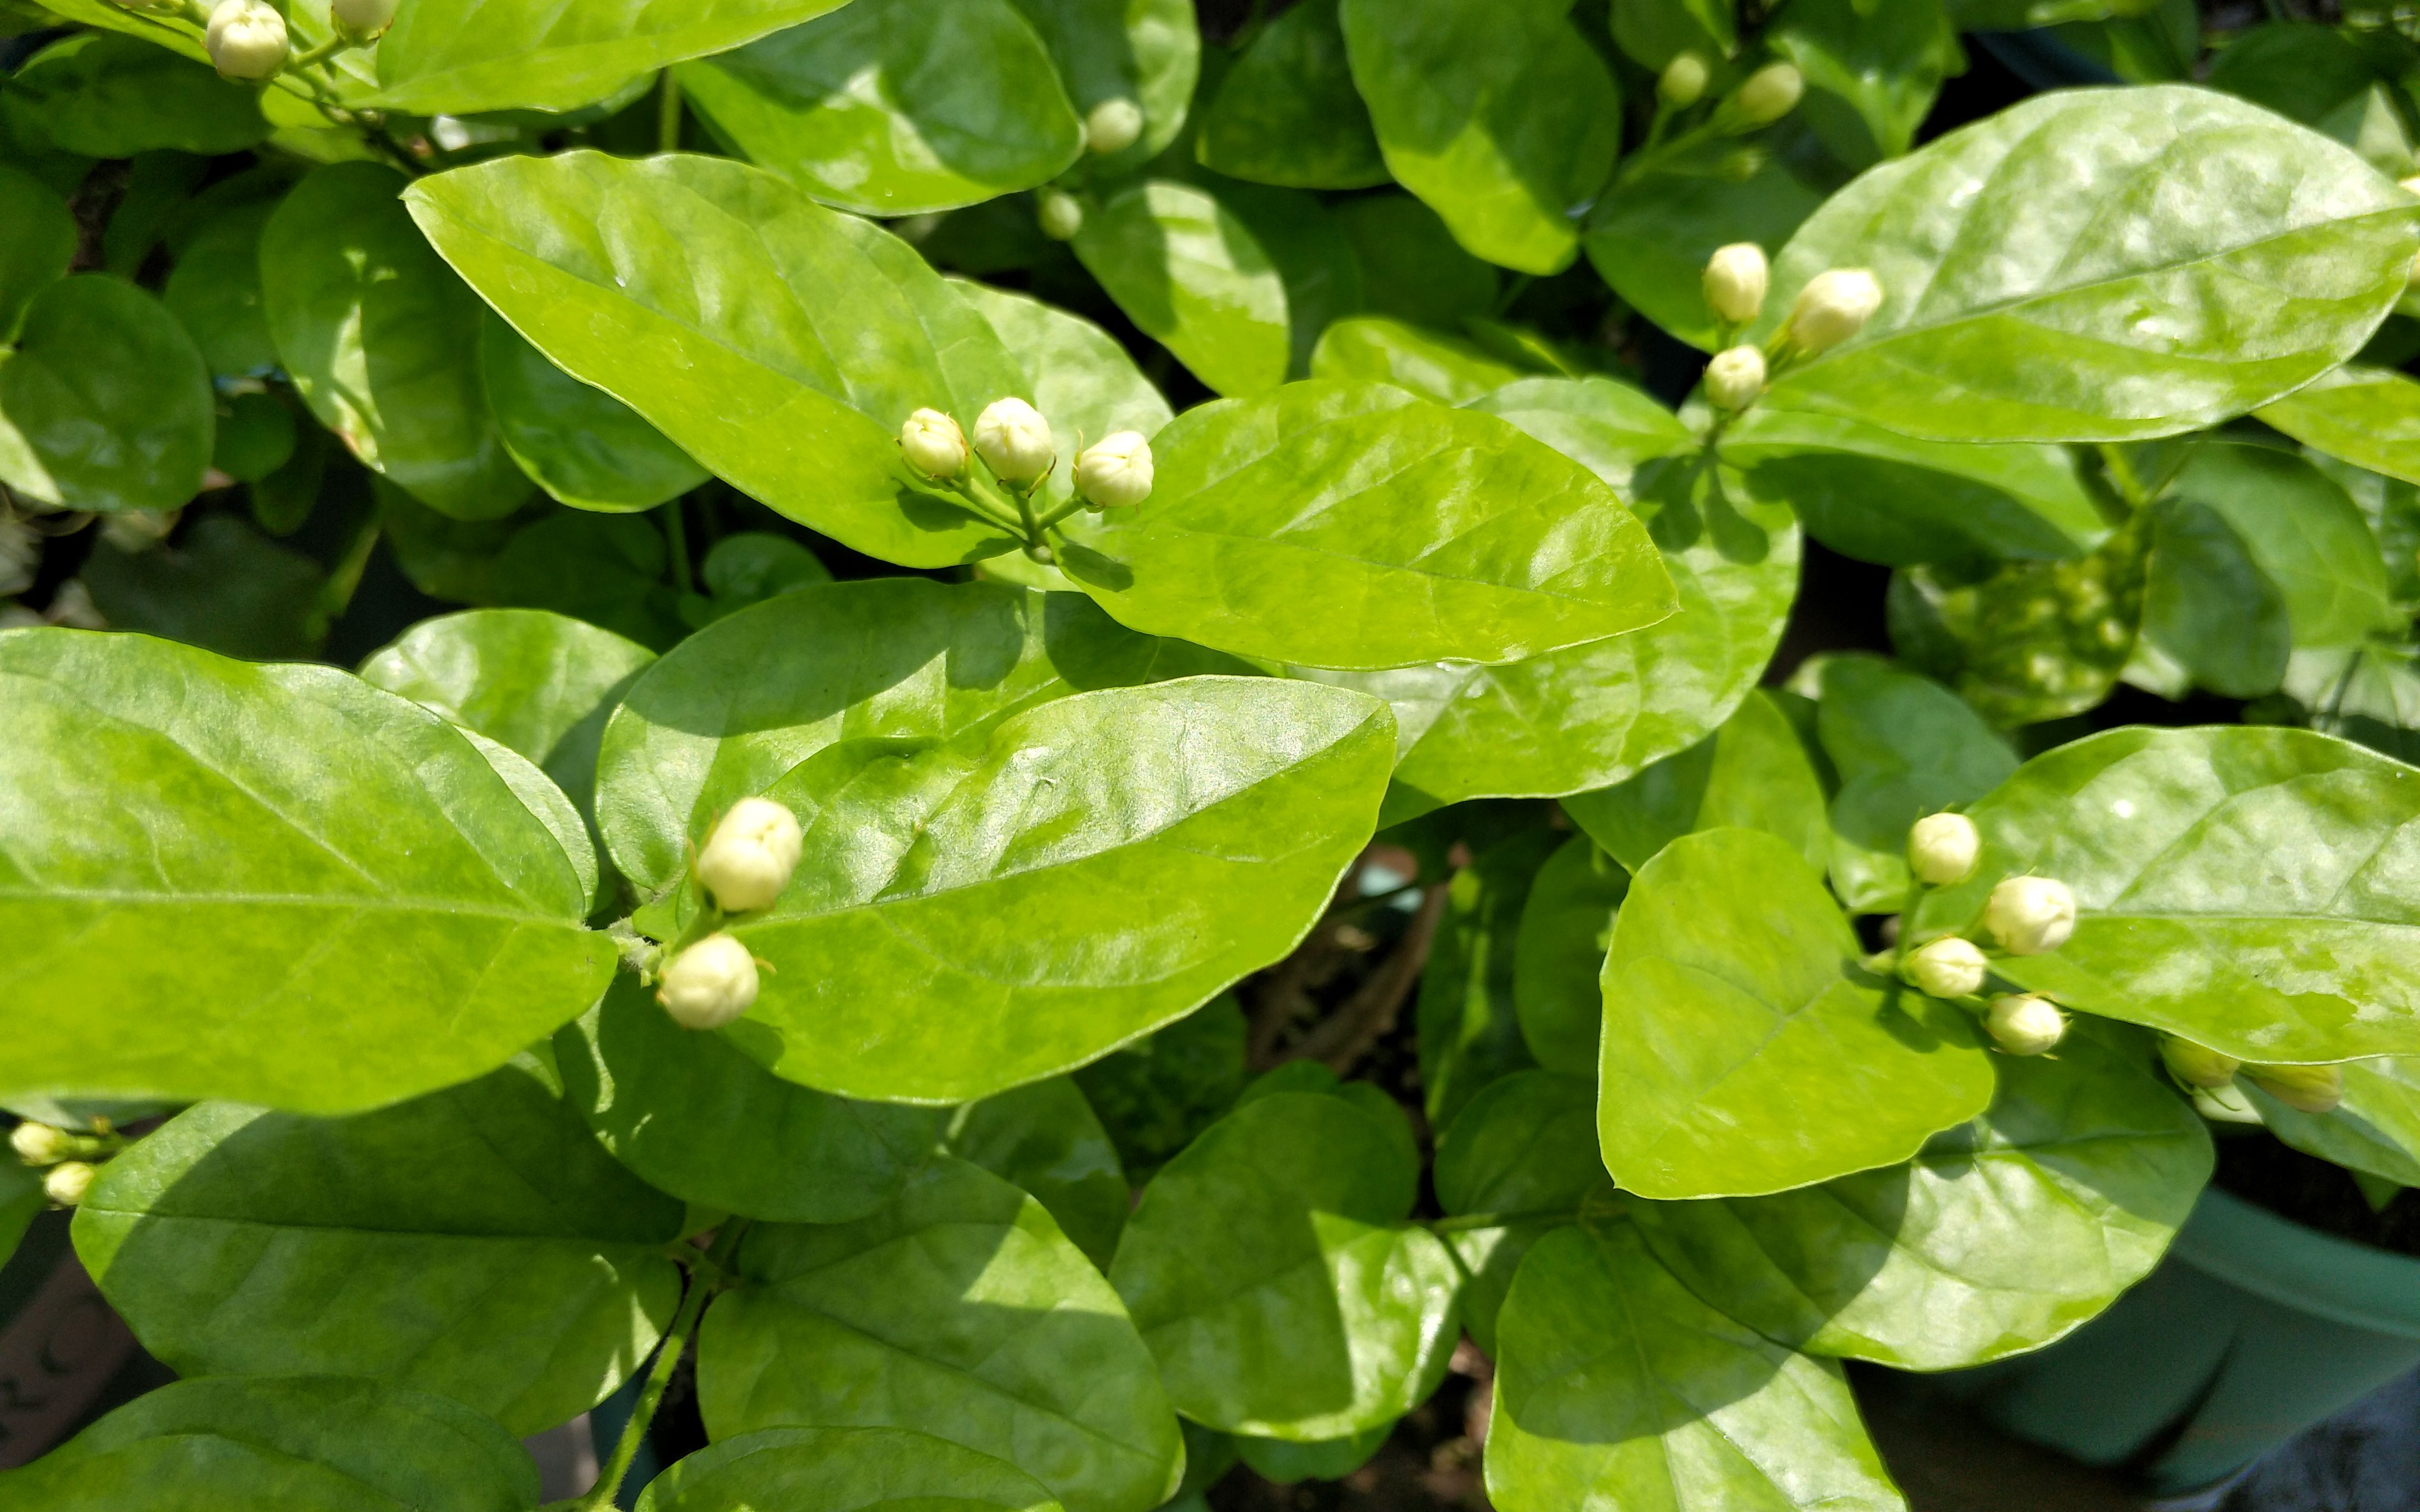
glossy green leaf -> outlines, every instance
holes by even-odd
[[[423,115],[463,114],[511,109],[564,112],[605,98],[628,80],[684,59],[717,54],[833,10],[840,0],[419,0],[402,9],[376,51],[379,106]]]
[[[1127,1215],[1130,1192],[1115,1149],[1083,1092],[1068,1078],[1055,1077],[971,1103],[949,1120],[947,1146],[950,1152],[1012,1182],[1040,1200],[1071,1242],[1097,1266],[1106,1270]]]
[[[1047,182],[1072,164],[1083,150],[1083,126],[1062,89],[1048,53],[1012,0],[855,0],[828,15],[675,70],[682,90],[721,137],[824,203],[865,214],[893,216],[952,208]]]
[[[56,147],[93,158],[128,159],[144,152],[169,149],[207,156],[241,151],[261,142],[271,131],[261,112],[259,88],[223,79],[207,66],[136,38],[105,31],[69,36],[38,53],[10,77],[8,87]]]
[[[725,160],[676,155],[634,162],[576,151],[550,158],[508,157],[419,181],[406,199],[429,240],[504,317],[566,373],[622,400],[701,464],[757,500],[859,550],[908,565],[945,565],[1000,553],[1011,538],[913,482],[897,454],[897,426],[918,407],[951,410],[968,425],[986,404],[1020,390],[1016,363],[984,322],[904,243],[863,222],[821,208],[770,174]]]
[[[1420,980],[1414,1012],[1424,1107],[1433,1124],[1443,1127],[1485,1086],[1533,1062],[1521,1033],[1513,999],[1514,939],[1533,878],[1561,838],[1545,825],[1544,814],[1534,814],[1529,822],[1482,848],[1452,876]]]
[[[1970,811],[1985,841],[1974,880],[1930,895],[1916,921],[1919,937],[1978,920],[1992,885],[2020,872],[2055,877],[2071,888],[2081,915],[2073,935],[2057,952],[1998,961],[1998,974],[2075,1009],[2165,1029],[2246,1061],[2314,1062],[2420,1052],[2420,995],[2406,966],[2420,903],[2405,856],[2420,827],[2420,771],[2331,736],[2284,728],[2219,727],[2189,730],[2120,729],[2099,733],[2037,757]]]
[[[1540,1238],[1575,1221],[1584,1196],[1609,1184],[1597,1150],[1592,1080],[1530,1069],[1513,1072],[1481,1089],[1439,1137],[1434,1178],[1439,1200],[1449,1213],[1484,1223],[1481,1227],[1457,1226],[1443,1236],[1463,1266],[1462,1313],[1465,1325],[1482,1350],[1495,1354],[1500,1308],[1523,1257]]]
[[[142,1506],[163,1512],[208,1512],[234,1504],[278,1507],[283,1512],[352,1512],[365,1508],[442,1507],[451,1512],[528,1512],[541,1494],[536,1469],[526,1451],[503,1428],[467,1407],[427,1392],[361,1380],[303,1376],[187,1381],[170,1384],[118,1408],[28,1468],[0,1473],[0,1494],[18,1512],[83,1512],[89,1508]]]
[[[1131,187],[1089,212],[1072,246],[1077,256],[1139,329],[1169,348],[1205,386],[1221,394],[1250,395],[1272,390],[1285,379],[1290,351],[1289,316],[1282,278],[1264,249],[1238,218],[1198,186],[1153,178]]]
[[[1447,406],[1469,404],[1513,381],[1532,376],[1466,338],[1426,330],[1386,316],[1356,316],[1330,324],[1321,337],[1309,366],[1312,377],[1387,383]]]
[[[78,227],[63,200],[34,177],[0,162],[0,222],[8,227],[0,236],[0,341],[14,340],[24,311],[36,293],[66,275],[77,248]]]
[[[1369,1462],[1389,1439],[1396,1425],[1390,1422],[1353,1435],[1331,1440],[1300,1443],[1239,1435],[1232,1439],[1239,1457],[1256,1474],[1279,1485],[1292,1485],[1307,1479],[1342,1480]]]
[[[1340,13],[1354,80],[1370,112],[1387,165],[1396,179],[1439,212],[1463,246],[1489,261],[1536,275],[1559,271],[1576,256],[1579,237],[1572,217],[1597,195],[1613,165],[1621,132],[1620,100],[1612,73],[1555,0],[1517,0],[1481,9],[1443,0],[1343,0]]]
[[[509,606],[545,609],[584,621],[654,650],[666,649],[682,637],[688,627],[678,615],[679,592],[667,582],[668,547],[656,520],[639,516],[552,509],[515,531],[493,558],[489,590],[497,602]]]
[[[1525,1258],[1503,1308],[1485,1474],[1490,1502],[1506,1512],[1600,1506],[1901,1512],[1904,1507],[1865,1431],[1839,1368],[1778,1346],[1694,1298],[1656,1261],[1627,1224],[1594,1231],[1572,1227],[1546,1236]]]
[[[1680,837],[1639,869],[1615,924],[1603,980],[1606,1010],[1600,1064],[1599,1131],[1606,1166],[1623,1189],[1654,1198],[1750,1195],[1784,1190],[1908,1160],[1931,1135],[1978,1114],[1993,1096],[1993,1067],[1966,1013],[1862,969],[1862,949],[1816,872],[1788,842],[1758,831],[1724,827]]]
[[[1151,439],[1173,417],[1168,402],[1113,337],[1093,322],[1024,295],[955,279],[949,285],[988,322],[1004,347],[1021,362],[1034,405],[1047,418],[1067,464],[1054,470],[1035,498],[1060,503],[1072,496],[1072,469],[1079,440],[1088,444],[1118,431],[1130,429]]]
[[[1211,1128],[1155,1177],[1129,1223],[1109,1274],[1156,1360],[1171,1398],[1189,1419],[1227,1430],[1303,1443],[1339,1438],[1391,1421],[1426,1397],[1442,1378],[1456,1333],[1456,1265],[1436,1237],[1404,1223],[1415,1196],[1418,1163],[1381,1119],[1340,1097],[1285,1090],[1256,1097]]]
[[[2348,100],[2366,94],[2380,73],[2356,38],[2333,27],[2303,22],[2273,21],[2245,28],[2214,53],[2208,70],[2209,85],[2243,98],[2306,124],[2318,124]]]
[[[1171,1494],[1181,1473],[1181,1437],[1146,1350],[1118,1297],[1034,1198],[970,1164],[938,1159],[892,1205],[859,1222],[827,1227],[758,1227],[737,1257],[743,1285],[712,1304],[700,1335],[699,1402],[710,1434],[719,1439],[776,1427],[917,1427],[1014,1464],[1042,1483],[1072,1512],[1145,1512]]]
[[[1521,916],[1514,941],[1513,998],[1523,1037],[1533,1057],[1550,1072],[1575,1078],[1591,1074],[1596,1063],[1604,1008],[1599,980],[1609,943],[1613,918],[1628,889],[1629,873],[1585,833],[1569,838],[1539,870]]]
[[[2249,1078],[2239,1078],[2233,1085],[2257,1110],[2272,1133],[2297,1149],[2337,1165],[2408,1186],[2420,1187],[2420,1059],[2392,1057],[2346,1062],[2341,1069],[2344,1097],[2335,1111],[2317,1115],[2298,1111],[2277,1101]]]
[[[1362,274],[1367,311],[1440,329],[1456,329],[1463,317],[1490,316],[1497,307],[1501,278],[1497,269],[1464,250],[1434,209],[1406,193],[1389,193],[1342,199],[1332,208],[1333,220],[1353,245]]]
[[[1155,441],[1158,475],[1154,495],[1137,508],[1070,523],[1061,567],[1124,624],[1241,654],[1314,666],[1372,669],[1447,656],[1492,663],[1516,659],[1654,624],[1671,613],[1674,592],[1643,526],[1591,472],[1491,416],[1432,405],[1381,385],[1313,380],[1258,399],[1202,406],[1177,419]]]
[[[1242,222],[1277,270],[1285,291],[1289,332],[1289,378],[1308,376],[1320,337],[1332,324],[1365,308],[1366,295],[1358,253],[1336,217],[1319,197],[1306,191],[1222,178],[1204,175],[1220,205]]]
[[[207,369],[191,338],[152,295],[107,274],[83,274],[44,286],[27,304],[14,351],[0,348],[0,483],[31,500],[64,508],[105,513],[178,508],[197,493],[212,451],[213,406]]]
[[[2194,88],[2160,86],[2064,91],[2030,100],[1865,175],[1808,220],[1776,261],[1773,296],[1750,338],[1761,340],[1781,322],[1805,282],[1828,267],[1871,267],[1886,293],[1880,312],[1858,337],[1778,377],[1767,402],[1867,421],[1901,433],[1945,440],[2117,440],[2182,433],[2271,403],[2353,356],[2398,298],[2420,234],[2420,208],[2349,149],[2248,104]]]
[[[1106,171],[1124,172],[1139,168],[1169,147],[1185,125],[1201,70],[1201,39],[1191,0],[1014,0],[1051,52],[1061,80],[1078,115],[1088,116],[1104,102],[1122,99],[1140,104],[1145,120],[1141,137],[1119,153],[1087,157]]]
[[[822,1512],[870,1512],[907,1505],[937,1512],[1061,1512],[1047,1489],[1012,1464],[923,1433],[893,1428],[771,1428],[724,1440],[670,1465],[640,1493],[639,1512],[725,1512],[754,1506],[796,1506]]]
[[[1736,0],[1614,0],[1609,6],[1614,39],[1622,51],[1647,69],[1660,72],[1680,51],[1695,50],[1710,59],[1733,56],[1739,47]]]
[[[179,252],[163,294],[163,301],[194,340],[213,374],[239,376],[264,372],[279,365],[279,355],[267,320],[260,269],[259,246],[264,229],[276,206],[271,201],[243,204],[211,220]]]
[[[351,162],[316,170],[281,203],[260,238],[262,285],[269,325],[285,367],[313,412],[364,461],[441,512],[466,520],[509,515],[530,495],[529,482],[505,450],[486,399],[479,367],[479,303],[416,231],[399,198],[403,176],[377,164]]]
[[[1246,1084],[1248,1022],[1233,995],[1222,995],[1202,1009],[1076,1071],[1073,1077],[1113,1141],[1123,1167],[1131,1180],[1143,1180],[1229,1109]]]
[[[1933,104],[1945,76],[1963,72],[1965,61],[1942,0],[1796,0],[1764,39],[1775,53],[1797,65],[1807,89],[1799,109],[1813,131],[1844,162],[1860,167],[1905,153]]]
[[[437,717],[326,667],[245,665],[145,638],[32,628],[0,634],[0,687],[11,739],[0,748],[10,855],[0,872],[0,912],[12,937],[57,942],[12,963],[5,991],[23,1014],[0,1058],[0,1085],[9,1089],[185,1098],[234,1096],[324,1113],[389,1102],[480,1073],[591,1002],[613,967],[611,943],[580,928],[583,890],[562,847],[470,744]]]
[[[481,323],[480,371],[502,444],[520,469],[551,497],[573,507],[606,512],[643,511],[686,493],[707,480],[706,471],[620,400],[565,373],[491,311]]]
[[[2387,570],[2368,526],[2348,494],[2317,467],[2293,453],[2259,446],[2219,443],[2198,447],[2176,477],[2175,493],[2214,511],[2242,542],[2252,561],[2281,591],[2297,647],[2353,644],[2377,632],[2398,630],[2406,624],[2391,605]]]
[[[329,1121],[220,1102],[196,1105],[110,1164],[76,1214],[77,1255],[149,1351],[185,1375],[339,1374],[368,1377],[452,1396],[523,1435],[552,1426],[601,1400],[642,1364],[672,1313],[679,1289],[678,1271],[664,1250],[682,1231],[683,1209],[613,1163],[527,1057],[480,1080],[386,1109]]]
[[[248,660],[295,660],[317,655],[328,630],[324,574],[314,561],[269,541],[239,517],[213,513],[197,520],[170,546],[152,544],[147,549],[127,550],[105,540],[97,543],[80,576],[97,610],[115,629],[138,631]]]
[[[1911,1163],[1774,1196],[1694,1202],[1624,1201],[1624,1208],[1661,1261],[1706,1302],[1785,1345],[1923,1371],[1965,1366],[2029,1350],[2068,1334],[2150,1272],[2191,1211],[2212,1167],[2211,1145],[2200,1119],[2151,1065],[2142,1035],[2094,1027],[2080,1020],[2053,1057],[1994,1057],[2000,1088],[1982,1117],[1932,1137]]]
[[[2348,651],[2299,652],[2289,658],[2284,689],[2316,714],[2329,731],[2410,764],[2420,759],[2420,660],[2410,649],[2371,645]]]
[[[1771,252],[1780,248],[1825,198],[1797,176],[1780,154],[1722,142],[1681,154],[1660,166],[1622,174],[1606,193],[1589,221],[1584,242],[1590,263],[1621,298],[1669,334],[1709,351],[1721,337],[1715,316],[1703,297],[1703,270],[1712,253],[1722,245],[1750,241]]]
[[[2408,482],[2420,483],[2420,381],[2388,369],[2349,365],[2328,373],[2307,386],[2257,411],[2258,418],[2309,446],[2366,469]]]
[[[1276,16],[1253,37],[1229,68],[1202,119],[1195,151],[1201,163],[1221,174],[1255,182],[1310,189],[1349,190],[1387,183],[1390,177],[1364,103],[1354,88],[1336,0],[1306,0]]]
[[[2193,499],[2163,500],[2154,509],[2143,592],[2140,637],[2126,676],[2175,699],[2195,685],[2226,697],[2250,699],[2276,690],[2292,650],[2293,629],[2284,592],[2260,567],[2242,538],[2219,513]]]
[[[1624,867],[1635,872],[1671,841],[1685,834],[1724,826],[1756,830],[1778,838],[1812,865],[1827,861],[1831,843],[1823,787],[1798,732],[1768,693],[1752,692],[1715,733],[1678,754],[1666,758],[1620,785],[1567,796],[1562,807],[1579,825]]]

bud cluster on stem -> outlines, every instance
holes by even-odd
[[[1023,536],[1029,555],[1049,561],[1044,532],[1078,508],[1116,509],[1138,505],[1150,496],[1155,483],[1154,457],[1148,440],[1137,431],[1118,431],[1081,450],[1071,471],[1072,500],[1047,515],[1037,515],[1033,500],[1058,461],[1056,439],[1047,421],[1029,401],[1012,395],[994,401],[976,418],[970,440],[949,414],[920,408],[904,423],[898,440],[904,463],[930,483],[948,485],[972,511]],[[1010,496],[1005,501],[967,465],[972,456]]]

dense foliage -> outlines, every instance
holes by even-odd
[[[652,1483],[652,1512],[918,1505],[1150,1512],[1244,1462],[1278,1480],[1349,1473],[1464,1361],[1493,1387],[1484,1485],[1502,1509],[1899,1507],[1838,1361],[1940,1371],[2032,1350],[2083,1324],[2156,1264],[2212,1171],[2211,1122],[2262,1125],[2390,1198],[2420,1176],[2420,407],[2415,38],[2381,13],[2211,33],[2183,0],[1316,0],[1205,10],[1176,0],[0,0],[0,1081],[24,1168],[0,1173],[0,1244],[47,1204],[73,1206],[76,1252],[147,1348],[184,1377],[0,1481],[8,1507],[531,1508],[538,1482],[515,1443],[646,1381],[593,1505],[607,1505],[680,1361],[711,1443]],[[2110,77],[1940,130],[1934,103],[1978,32],[2025,27]],[[1862,614],[1896,653],[1820,649]]]

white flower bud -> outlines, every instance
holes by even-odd
[[[759,987],[757,966],[746,948],[728,933],[718,933],[695,943],[676,956],[661,970],[658,1001],[679,1026],[695,1030],[710,1030],[730,1023],[741,1016],[756,998]]]
[[[205,36],[206,50],[219,74],[231,80],[262,81],[275,74],[288,56],[288,34],[283,15],[263,0],[221,0],[209,13]]]
[[[1919,990],[1934,997],[1950,998],[1971,995],[1982,987],[1988,964],[1980,949],[1962,937],[1951,936],[1929,942],[1906,960],[1905,975]]]
[[[1745,325],[1755,320],[1761,313],[1769,288],[1769,266],[1763,251],[1755,243],[1742,242],[1721,246],[1712,255],[1703,272],[1702,285],[1707,303],[1721,319],[1733,325]]]
[[[1073,484],[1078,494],[1091,504],[1105,508],[1128,507],[1148,499],[1154,485],[1154,460],[1147,440],[1135,431],[1119,431],[1105,438],[1079,455],[1073,472]]]
[[[2239,1060],[2192,1041],[2171,1036],[2163,1038],[2160,1047],[2163,1061],[2178,1081],[2190,1088],[2214,1088],[2229,1085],[2242,1064]]]
[[[10,1146],[24,1165],[31,1166],[52,1165],[67,1159],[75,1151],[75,1140],[63,1130],[39,1122],[28,1120],[19,1124],[10,1134]]]
[[[1072,194],[1055,188],[1045,188],[1037,195],[1037,224],[1046,237],[1058,241],[1072,240],[1079,232],[1086,217],[1082,203]]]
[[[1102,101],[1089,113],[1084,122],[1087,148],[1094,154],[1109,155],[1123,151],[1141,138],[1146,125],[1144,114],[1137,102],[1129,99],[1118,98]]]
[[[916,409],[903,425],[898,440],[907,464],[923,475],[937,480],[954,479],[964,471],[970,455],[965,436],[953,416],[928,408]]]
[[[1810,355],[1819,354],[1858,334],[1881,306],[1885,293],[1872,272],[1862,269],[1831,270],[1816,275],[1801,290],[1789,321],[1790,335],[1799,348]]]
[[[1907,856],[1911,870],[1920,881],[1932,886],[1950,886],[1963,881],[1973,872],[1979,854],[1980,837],[1973,822],[1961,814],[1944,812],[1920,817],[1910,828]]]
[[[62,1207],[74,1207],[84,1199],[97,1174],[97,1166],[85,1162],[70,1161],[52,1166],[43,1179],[43,1189],[50,1201]]]
[[[2248,1065],[2243,1068],[2243,1076],[2263,1091],[2295,1110],[2313,1115],[2330,1113],[2339,1104],[2343,1094],[2341,1065]]]
[[[1984,920],[1987,930],[2008,953],[2023,957],[2057,949],[2072,935],[2076,921],[2076,906],[2070,888],[2053,878],[2020,876],[2005,880],[1995,887],[1987,903]]]
[[[739,800],[716,825],[696,861],[696,872],[721,908],[730,912],[752,911],[769,906],[789,884],[802,852],[802,830],[789,808],[769,799],[752,796]]]
[[[1027,401],[1010,396],[993,402],[978,416],[972,440],[976,451],[987,466],[1002,482],[1020,486],[1032,484],[1045,475],[1055,461],[1054,442],[1047,423]]]
[[[1993,1040],[2006,1052],[2017,1056],[2034,1056],[2045,1053],[2059,1043],[2067,1029],[2067,1019],[2053,1002],[2033,995],[2007,995],[1994,998],[1986,1015],[1985,1026]]]
[[[367,37],[383,32],[392,23],[398,8],[399,0],[331,0],[331,18],[340,30],[353,37]]]
[[[1761,127],[1780,119],[1796,106],[1804,91],[1804,79],[1799,69],[1791,64],[1779,61],[1759,69],[1744,83],[1731,101],[1738,120],[1748,128]]]
[[[1704,373],[1704,387],[1707,399],[1721,409],[1740,411],[1752,405],[1763,390],[1766,378],[1766,366],[1762,352],[1750,344],[1721,351],[1711,360]]]
[[[1658,78],[1657,93],[1660,102],[1669,110],[1683,110],[1696,103],[1703,95],[1710,82],[1711,72],[1705,58],[1694,51],[1683,51],[1673,57]]]

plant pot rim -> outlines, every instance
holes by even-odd
[[[2206,1188],[2174,1242],[2174,1253],[2199,1271],[2277,1304],[2348,1326],[2420,1340],[2420,1258],[2384,1250],[2304,1226],[2211,1185]]]

